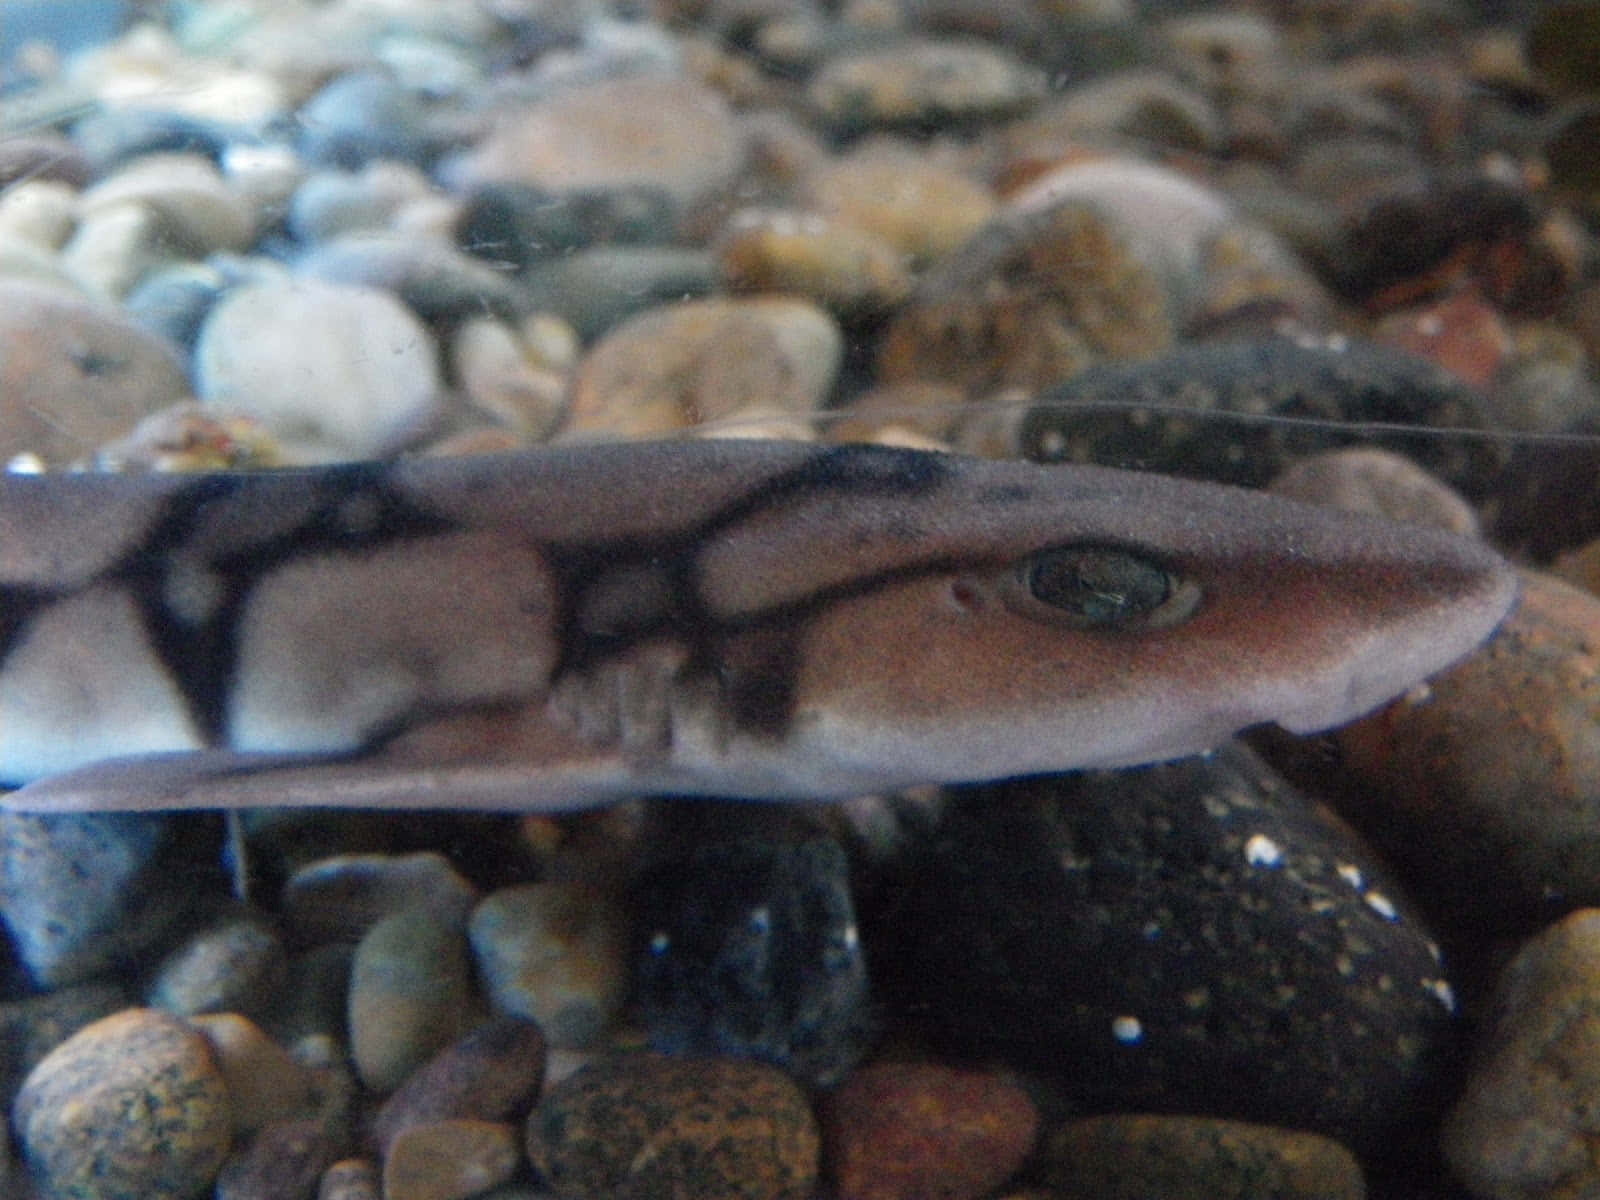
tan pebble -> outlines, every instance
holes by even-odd
[[[314,1097],[315,1078],[250,1020],[235,1013],[213,1013],[191,1016],[188,1023],[207,1038],[230,1095],[235,1131],[242,1132],[303,1113]]]
[[[1512,337],[1500,312],[1469,289],[1420,307],[1387,314],[1377,322],[1371,334],[1374,340],[1431,360],[1477,388],[1488,388],[1513,350]]]
[[[711,89],[685,79],[648,76],[605,81],[561,90],[547,100],[506,113],[463,165],[459,183],[469,186],[495,180],[520,180],[556,191],[621,187],[658,187],[666,190],[680,203],[689,205],[729,182],[741,168],[745,154],[744,138],[726,102]]]
[[[1462,1095],[1443,1123],[1440,1143],[1451,1170],[1476,1195],[1491,1200],[1527,1200],[1532,1197],[1571,1198],[1593,1195],[1600,1189],[1600,1168],[1592,1151],[1600,1134],[1600,1115],[1593,1101],[1600,1087],[1600,910],[1585,909],[1572,913],[1525,944],[1502,972]]]
[[[284,465],[282,448],[259,422],[243,414],[201,408],[198,404],[188,402],[168,407],[141,420],[130,432],[99,447],[91,458],[92,468],[101,471],[140,471],[191,472],[261,469]]]
[[[1157,1195],[1165,1200],[1243,1200],[1247,1197],[1272,1197],[1276,1200],[1365,1200],[1365,1181],[1356,1159],[1340,1142],[1312,1133],[1213,1118],[1132,1114],[1071,1120],[1050,1137],[1039,1157],[1039,1175],[1059,1200],[1146,1200]]]
[[[1596,596],[1600,596],[1600,540],[1595,540],[1560,556],[1552,566],[1552,573]]]
[[[954,250],[980,229],[993,215],[997,203],[989,189],[956,171],[930,161],[924,153],[891,146],[868,146],[843,158],[829,161],[806,175],[802,184],[805,197],[823,214],[881,237],[914,263],[928,263]]]
[[[832,318],[809,302],[784,297],[740,300],[709,299],[657,307],[636,316],[601,339],[582,360],[575,374],[568,432],[643,435],[674,432],[724,418],[753,403],[770,404],[789,412],[808,413],[820,407],[832,386],[842,356],[843,336]]]
[[[470,1025],[472,1012],[471,977],[464,935],[458,926],[416,908],[381,919],[361,940],[352,965],[349,994],[349,1026],[352,1057],[363,1084],[380,1093],[392,1091],[405,1077]]]
[[[876,125],[903,125],[935,120],[996,118],[1021,112],[1045,94],[1044,75],[999,47],[975,40],[906,38],[877,49],[839,55],[829,60],[814,74],[807,88],[807,98],[827,119],[845,128]]]
[[[59,258],[62,269],[86,291],[100,298],[118,300],[125,296],[143,276],[170,261],[160,216],[154,210],[142,205],[129,204],[106,209],[80,221],[70,241],[62,248]]]
[[[366,1159],[344,1159],[329,1166],[320,1180],[317,1193],[317,1200],[382,1200],[380,1176],[376,1164]]]
[[[177,1018],[149,1009],[128,1009],[87,1026],[50,1053],[28,1075],[14,1102],[12,1117],[26,1160],[53,1200],[188,1200],[211,1184],[229,1149],[231,1122],[227,1090],[205,1038]]]
[[[516,330],[493,318],[474,318],[459,325],[450,344],[450,359],[455,378],[470,400],[483,413],[529,440],[541,442],[558,428],[565,414],[567,383],[564,373],[539,366]]]
[[[496,1010],[537,1022],[552,1046],[579,1047],[589,1045],[610,1025],[621,1005],[627,985],[628,928],[624,914],[613,898],[585,884],[544,882],[500,889],[484,899],[473,912],[468,930],[479,972]]]
[[[935,381],[914,380],[872,388],[859,395],[826,427],[829,441],[877,441],[881,430],[894,429],[906,431],[934,443],[944,442],[952,433],[966,410],[965,397],[959,388]]]
[[[188,383],[175,350],[110,308],[50,286],[20,281],[0,281],[0,448],[0,462],[29,451],[38,454],[46,464],[59,465],[77,460],[103,443],[124,433],[133,421],[188,396]]]
[[[1432,526],[1467,536],[1478,535],[1477,514],[1464,499],[1402,454],[1371,447],[1353,447],[1311,456],[1295,463],[1273,480],[1269,490],[1291,498],[1353,512],[1363,512],[1400,521]]]
[[[888,310],[903,301],[910,292],[911,278],[897,250],[877,236],[812,214],[752,211],[737,215],[717,247],[719,269],[730,291],[785,292],[806,296],[830,310],[849,317],[862,317]]]
[[[384,1200],[465,1200],[511,1179],[521,1159],[516,1128],[512,1125],[486,1121],[458,1119],[407,1128],[391,1142],[382,1167]]]

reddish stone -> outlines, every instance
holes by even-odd
[[[879,1063],[859,1069],[823,1103],[821,1115],[826,1156],[840,1200],[961,1200],[989,1195],[1020,1168],[1036,1142],[1038,1115],[1028,1097],[1018,1086],[999,1074],[926,1063]]]
[[[1430,304],[1390,314],[1379,322],[1373,333],[1376,341],[1422,356],[1453,372],[1469,384],[1487,389],[1512,348],[1511,337],[1498,311],[1470,289]]]

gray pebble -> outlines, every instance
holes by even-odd
[[[203,884],[217,880],[193,865],[216,855],[214,842],[207,850],[207,837],[196,838],[194,824],[181,826],[161,814],[29,814],[0,811],[0,912],[17,953],[33,980],[42,987],[60,987],[139,962],[163,941],[194,904]]]
[[[335,238],[312,249],[296,264],[299,276],[335,284],[367,286],[393,293],[424,320],[450,322],[487,313],[515,320],[529,309],[523,290],[503,272],[459,250],[442,239],[398,233],[366,233]]]
[[[228,1011],[258,1015],[278,996],[287,976],[287,959],[278,933],[266,916],[241,907],[223,913],[195,930],[160,962],[146,988],[146,1004],[184,1017],[198,1013]]]
[[[391,453],[426,429],[437,413],[442,386],[433,339],[420,320],[391,295],[376,289],[301,280],[282,285],[261,284],[232,291],[210,312],[195,348],[196,391],[206,404],[242,412],[257,418],[301,462],[380,458]]]
[[[315,944],[332,941],[358,941],[378,920],[411,907],[424,907],[451,923],[463,923],[478,897],[477,890],[440,854],[432,851],[401,855],[345,855],[319,860],[297,870],[285,884],[281,898],[285,924],[300,944]]]
[[[660,303],[706,296],[716,288],[719,273],[713,254],[702,248],[597,246],[534,265],[522,278],[532,307],[559,314],[586,339],[593,338],[635,314]]]

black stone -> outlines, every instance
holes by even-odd
[[[1139,770],[1037,778],[963,791],[867,936],[874,968],[903,1019],[917,1025],[948,1054],[999,1058],[1024,1069],[1053,1074],[1076,1101],[1090,1109],[1176,1111],[1254,1120],[1323,1132],[1364,1150],[1389,1146],[1422,1125],[1440,1104],[1458,1040],[1452,998],[1432,942],[1393,882],[1349,829],[1296,793],[1246,750],[1231,746],[1210,757]]]

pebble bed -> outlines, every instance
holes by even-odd
[[[1364,722],[1311,742],[1268,733],[1194,761],[804,809],[648,799],[570,818],[256,811],[229,829],[212,815],[0,815],[1,1195],[26,1200],[374,1200],[1303,1198],[1562,1200],[1600,1192],[1600,10],[1594,2],[1395,0],[1198,5],[1169,0],[661,0],[649,6],[594,0],[8,0],[0,11],[0,459],[16,470],[213,470],[521,449],[560,439],[708,434],[854,440],[1178,471],[1479,533],[1529,565],[1520,607],[1481,653]]]

